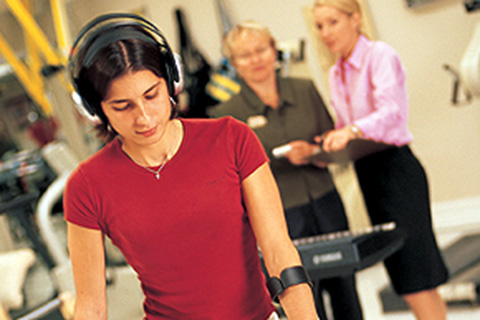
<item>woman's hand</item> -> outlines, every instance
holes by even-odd
[[[345,127],[328,132],[323,139],[322,149],[326,152],[335,152],[344,149],[351,140],[359,138],[361,134],[355,126],[357,132],[354,132],[350,126]]]
[[[306,141],[302,140],[294,140],[289,143],[292,149],[284,156],[294,165],[305,165],[311,162],[306,158],[318,152],[320,147],[317,145],[311,144]]]

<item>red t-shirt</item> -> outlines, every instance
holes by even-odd
[[[119,140],[115,140],[78,166],[69,179],[64,195],[65,216],[67,221],[84,227],[102,230],[122,251],[127,261],[137,272],[146,297],[144,308],[148,319],[229,319],[262,320],[267,319],[273,308],[264,284],[265,280],[260,267],[256,242],[242,199],[241,182],[268,160],[255,134],[244,124],[229,117],[216,120],[206,119],[188,120],[182,119],[185,135],[177,154],[164,166],[159,180],[150,172],[133,162],[121,149]]]

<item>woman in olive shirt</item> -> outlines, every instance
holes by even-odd
[[[276,71],[277,52],[274,39],[267,28],[253,21],[248,21],[233,28],[226,36],[224,44],[225,53],[241,78],[241,91],[229,100],[209,110],[209,115],[215,117],[230,115],[246,123],[255,131],[271,160],[271,167],[280,189],[290,235],[293,239],[349,229],[343,205],[326,166],[316,166],[305,159],[319,149],[313,141],[314,137],[333,128],[333,123],[317,90],[311,80],[278,77]],[[316,301],[319,314],[326,318],[321,291],[326,290],[331,298],[331,306],[335,319],[363,319],[362,312],[356,291],[354,276],[327,279],[319,282]],[[290,151],[280,158],[272,157],[273,148],[286,144],[290,145]]]

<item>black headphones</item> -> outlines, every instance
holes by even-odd
[[[89,67],[98,52],[109,45],[119,40],[132,39],[136,39],[156,45],[162,58],[165,63],[165,78],[170,96],[174,97],[182,90],[183,86],[182,70],[179,56],[173,53],[166,39],[158,28],[153,23],[138,15],[125,13],[113,13],[99,16],[87,24],[79,33],[70,51],[68,64],[71,78],[75,90],[81,98],[81,102],[83,107],[91,117],[97,117],[98,113],[95,107],[91,105],[85,97],[81,79],[78,78],[83,69]],[[78,56],[86,47],[86,52]]]

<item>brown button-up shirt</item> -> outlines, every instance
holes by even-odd
[[[313,137],[333,128],[332,120],[313,82],[306,79],[278,78],[279,102],[278,108],[274,109],[264,104],[251,88],[242,82],[242,87],[240,92],[229,100],[208,110],[208,114],[213,117],[219,117],[229,115],[248,124],[257,135],[271,161],[271,168],[279,187],[284,207],[288,209],[306,204],[313,200],[318,198],[334,189],[333,181],[327,169],[309,165],[297,166],[292,164],[285,158],[277,159],[272,156],[272,149],[294,140],[305,140],[313,144]]]

